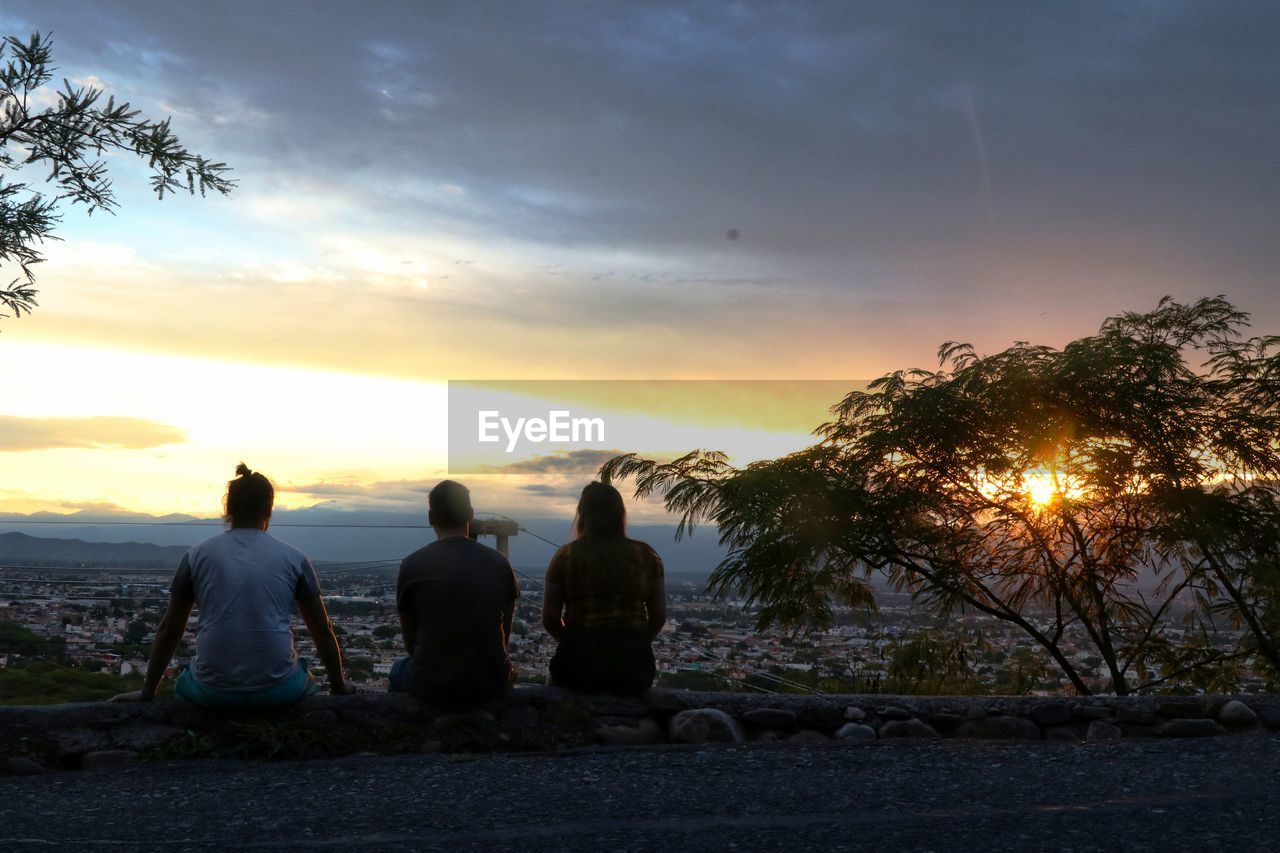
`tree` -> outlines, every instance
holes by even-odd
[[[188,151],[170,129],[170,120],[151,121],[125,103],[119,103],[95,86],[76,86],[65,80],[51,107],[33,108],[31,95],[53,79],[52,40],[36,32],[27,42],[11,36],[0,41],[0,174],[0,263],[17,264],[19,276],[0,288],[0,308],[17,316],[36,307],[33,267],[43,259],[41,244],[55,237],[50,233],[59,219],[57,210],[61,202],[84,205],[89,213],[114,210],[117,205],[103,157],[113,151],[129,152],[145,160],[152,171],[151,184],[159,199],[174,191],[230,193],[235,183],[226,177],[229,167]],[[48,169],[44,181],[57,187],[51,195],[10,177],[31,169]]]
[[[939,350],[939,370],[897,371],[847,395],[817,432],[821,441],[802,452],[736,469],[721,453],[697,451],[666,463],[625,455],[606,462],[602,476],[635,478],[637,497],[661,493],[668,509],[681,515],[678,536],[705,520],[716,524],[730,552],[711,577],[712,586],[762,604],[759,620],[794,625],[829,625],[833,601],[871,606],[870,573],[883,572],[896,589],[912,593],[939,617],[975,610],[1011,624],[1041,647],[1076,692],[1129,692],[1161,684],[1228,684],[1244,660],[1280,674],[1276,593],[1280,579],[1280,337],[1243,338],[1248,316],[1219,297],[1184,305],[1165,298],[1153,312],[1110,317],[1094,335],[1057,349],[1023,343],[983,358],[966,345],[948,343]],[[1079,670],[1067,647],[1083,643],[1093,648],[1109,676],[1101,685]]]
[[[127,626],[124,637],[124,643],[131,645],[142,645],[150,629],[146,622],[142,620],[136,620],[130,622]]]

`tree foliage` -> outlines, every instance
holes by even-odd
[[[235,184],[227,176],[229,167],[188,151],[170,129],[170,120],[151,121],[127,103],[119,103],[95,86],[75,85],[64,79],[60,90],[52,93],[52,106],[38,107],[48,99],[35,95],[53,79],[52,40],[36,32],[26,41],[10,36],[0,41],[0,263],[16,264],[19,276],[0,286],[0,310],[17,316],[36,306],[33,267],[43,259],[42,244],[51,239],[61,202],[84,205],[88,212],[113,211],[117,205],[104,157],[115,151],[129,152],[144,160],[151,171],[151,185],[158,198],[177,191],[205,195],[208,190],[228,194]],[[42,183],[53,185],[51,191],[38,188],[24,177],[30,170],[47,170]]]
[[[1013,625],[1041,646],[1075,691],[1112,690],[1121,694],[1157,684],[1228,688],[1244,661],[1280,674],[1276,594],[1280,573],[1280,337],[1244,337],[1249,317],[1219,296],[1184,305],[1166,298],[1150,313],[1128,313],[1105,320],[1098,333],[1058,349],[1021,342],[996,355],[980,356],[969,345],[949,343],[941,347],[938,370],[900,370],[847,395],[817,431],[820,442],[798,453],[737,468],[717,452],[696,451],[668,463],[622,455],[605,464],[602,475],[635,478],[638,498],[658,492],[681,518],[680,533],[701,522],[715,523],[730,553],[712,576],[712,585],[762,604],[761,622],[825,626],[834,601],[865,605],[873,598],[866,578],[880,571],[896,589],[909,591],[940,616],[977,610]],[[1091,646],[1106,668],[1102,680],[1082,668],[1070,647]]]

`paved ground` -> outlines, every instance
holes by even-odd
[[[1239,737],[1173,741],[1139,740],[1103,744],[879,743],[798,748],[779,745],[733,748],[610,750],[554,755],[372,757],[296,763],[178,762],[0,780],[0,850],[337,849],[584,851],[681,850],[1218,850],[1280,849],[1280,738]]]

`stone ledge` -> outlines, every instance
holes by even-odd
[[[0,773],[23,774],[45,770],[108,767],[136,760],[212,757],[299,758],[368,753],[507,751],[551,751],[594,744],[619,745],[793,740],[811,744],[906,738],[1082,741],[1138,737],[1186,737],[1261,734],[1280,728],[1280,695],[1165,697],[1037,697],[832,695],[804,696],[654,690],[639,698],[582,695],[551,687],[519,686],[491,712],[443,713],[404,695],[369,693],[341,697],[315,696],[279,711],[235,714],[209,712],[181,702],[141,704],[86,703],[45,706],[0,706]]]

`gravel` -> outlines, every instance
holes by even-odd
[[[550,754],[369,756],[310,762],[257,763],[212,761],[136,764],[100,770],[0,778],[0,850],[355,849],[582,851],[697,850],[1134,850],[1271,848],[1280,836],[1280,737],[1249,737],[1194,740],[1136,740],[1085,744],[936,741],[832,741],[828,744],[617,748]]]

